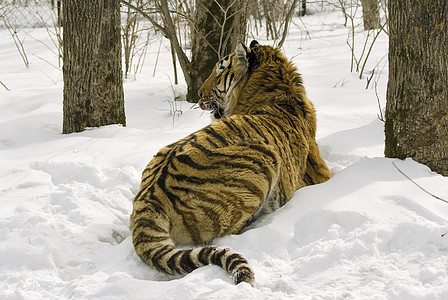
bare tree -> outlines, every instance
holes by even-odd
[[[388,1],[389,17],[389,78],[387,96],[385,131],[386,140],[385,145],[385,156],[390,157],[406,158],[410,157],[429,166],[433,170],[443,175],[448,176],[448,56],[448,2],[444,0],[413,1],[409,0]]]
[[[135,48],[136,42],[138,38],[138,16],[136,12],[132,11],[129,6],[124,13],[125,17],[125,21],[122,27],[122,40],[124,55],[124,61],[125,67],[124,72],[126,79],[131,67],[133,57],[132,53]]]
[[[288,28],[299,0],[288,1],[280,0],[270,1],[272,0],[260,0],[260,3],[263,9],[263,15],[266,21],[266,25],[267,39],[271,38],[278,47],[281,47],[287,38]]]
[[[63,98],[63,133],[79,132],[88,127],[94,127],[112,124],[126,124],[125,118],[122,74],[120,28],[120,7],[119,0],[80,1],[70,0],[65,0],[63,7],[63,41],[64,45],[63,66],[64,87]]]
[[[377,29],[381,28],[380,15],[379,4],[379,0],[361,0],[361,2],[363,10],[363,15],[364,29],[367,30]]]
[[[301,0],[302,3],[301,4],[300,16],[305,16],[307,12],[306,4],[306,0]]]
[[[190,26],[192,39],[191,60],[189,59],[181,45],[176,26],[172,16],[176,11],[171,9],[167,0],[154,1],[154,7],[149,7],[142,9],[136,7],[126,0],[121,0],[122,3],[138,11],[147,19],[152,23],[156,30],[159,30],[170,42],[172,48],[175,52],[186,82],[188,87],[187,101],[192,102],[198,102],[197,90],[208,75],[214,65],[221,56],[230,52],[235,46],[237,42],[244,41],[244,37],[246,32],[246,19],[245,15],[247,4],[245,0],[197,0],[194,9],[194,20],[190,19],[193,14],[187,2],[183,1],[187,12],[183,15]],[[161,17],[162,23],[158,21],[158,17]]]
[[[192,80],[188,86],[187,100],[191,102],[197,102],[198,98],[198,89],[211,72],[213,67],[220,58],[234,50],[238,42],[244,42],[246,33],[246,13],[245,1],[241,0],[223,0],[219,1],[201,0],[197,0],[196,5],[196,9],[194,33],[192,41],[192,57],[189,72]]]
[[[139,69],[141,70],[144,63],[152,32],[149,24],[149,29],[142,21],[143,19],[141,15],[130,7],[124,7],[122,11],[122,34],[123,53],[124,57],[123,61],[124,63],[124,75],[126,79],[131,71],[132,66],[135,76]],[[146,0],[134,0],[136,7],[142,7]]]
[[[277,45],[278,47],[282,47],[282,46],[285,41],[287,37],[289,24],[293,16],[293,14],[297,5],[298,1],[299,0],[293,0],[290,5],[287,11],[283,25],[282,37],[281,38]],[[288,0],[287,3],[289,2]]]

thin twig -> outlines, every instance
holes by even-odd
[[[290,8],[285,18],[283,31],[281,40],[280,41],[277,46],[277,47],[281,48],[286,39],[288,32],[288,28],[289,24],[294,12],[294,10],[297,4],[298,0],[294,0],[290,7]]]
[[[360,75],[360,79],[362,77],[363,71],[365,67],[367,61],[369,57],[373,47],[376,41],[382,30],[380,28],[376,34],[373,39],[372,43],[371,43],[365,59],[361,69]],[[384,24],[383,23],[382,28],[386,25]]]
[[[5,24],[5,25],[14,41],[16,47],[18,51],[21,56],[26,68],[29,68],[29,63],[23,43],[23,40],[20,40],[19,35],[18,37],[17,29],[12,27],[12,25],[3,15],[1,16]]]
[[[155,77],[157,65],[158,64],[159,56],[161,48],[162,42],[162,37],[160,40],[159,48],[158,46],[158,51],[156,56],[156,60],[154,66],[153,77]]]
[[[60,78],[60,76],[56,81],[51,78],[48,74],[41,70],[42,73],[55,85],[56,85]]]
[[[410,181],[424,192],[431,196],[432,197],[441,201],[448,203],[448,200],[446,200],[435,195],[431,193],[422,187],[413,180],[408,176],[401,170],[398,167],[394,162],[392,162],[393,166],[405,177]]]
[[[0,83],[7,91],[11,91],[10,90],[1,80]]]
[[[381,113],[377,114],[378,119],[383,122],[385,122],[385,120],[383,115],[380,101],[377,90],[377,81],[375,81],[375,94],[377,99],[379,110],[379,112]]]
[[[53,64],[47,60],[33,53],[33,57],[34,56],[43,61],[47,63],[51,66],[53,67],[59,71],[61,71],[61,68],[58,67]]]
[[[164,36],[168,37],[169,35],[166,29],[158,24],[155,20],[141,9],[133,5],[129,2],[124,0],[121,0],[120,2],[133,9],[138,12],[145,18],[150,21],[151,24],[162,32]]]
[[[170,100],[165,100],[169,103],[170,107],[170,116],[172,111],[173,120],[172,118],[172,126],[174,126],[176,113],[178,113],[180,116],[183,113],[181,109],[177,109],[177,106],[176,93],[171,81],[170,77],[166,74],[165,74],[168,78],[170,82],[171,87],[173,92],[173,99],[172,103]]]

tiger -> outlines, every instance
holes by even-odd
[[[220,248],[210,244],[211,240],[227,235],[239,233],[255,220],[283,206],[300,187],[326,182],[332,176],[321,156],[315,139],[316,129],[316,116],[314,107],[306,95],[301,76],[294,65],[276,47],[260,45],[255,39],[248,47],[239,42],[234,51],[217,62],[212,72],[199,89],[199,108],[211,112],[213,120],[211,124],[160,150],[143,170],[140,188],[134,199],[130,223],[134,248],[141,260],[157,271],[171,275],[187,274],[202,266],[213,264],[222,268],[230,274],[235,284],[245,282],[254,286],[255,274],[245,257],[227,248]]]

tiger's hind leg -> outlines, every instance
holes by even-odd
[[[281,165],[279,156],[272,146],[260,143],[250,143],[242,142],[224,147],[208,148],[194,144],[177,155],[174,162],[173,177],[176,178],[176,173],[189,175],[185,180],[173,180],[166,186],[171,194],[175,194],[180,203],[177,208],[182,216],[193,216],[190,218],[184,218],[172,227],[171,233],[174,240],[180,243],[202,243],[229,234],[237,234],[257,210],[261,208],[264,202],[276,188],[280,172]]]
[[[310,148],[306,163],[306,171],[304,177],[304,179],[307,185],[317,184],[322,183],[326,181],[331,178],[331,173],[320,154],[319,147],[315,141],[310,141]]]
[[[134,201],[134,210],[130,220],[134,246],[141,259],[155,269],[168,274],[186,274],[199,267],[210,264],[218,265],[231,274],[235,283],[246,282],[254,286],[254,274],[247,261],[244,257],[228,249],[222,249],[211,246],[205,246],[193,249],[183,250],[177,248],[176,244],[202,243],[227,234],[236,234],[253,214],[257,211],[277,184],[280,171],[280,160],[273,147],[264,144],[240,143],[224,147],[208,148],[191,143],[164,163],[157,161],[161,176],[156,176],[141,188],[144,192],[139,192]],[[148,177],[152,174],[150,169]]]

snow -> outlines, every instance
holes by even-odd
[[[169,51],[162,46],[156,77],[152,76],[158,42],[151,46],[142,73],[125,81],[127,128],[115,125],[89,129],[81,133],[62,135],[62,72],[50,64],[57,65],[57,58],[43,43],[51,44],[45,29],[33,29],[28,33],[36,37],[25,39],[25,49],[32,64],[26,69],[7,30],[0,28],[0,79],[10,90],[0,89],[0,299],[351,299],[448,299],[448,293],[448,205],[426,194],[398,172],[392,163],[419,185],[444,199],[448,198],[448,180],[409,158],[403,161],[383,158],[384,139],[383,124],[377,117],[379,113],[377,94],[382,108],[385,104],[386,70],[377,79],[379,89],[365,89],[366,79],[359,79],[357,73],[350,73],[350,52],[346,44],[348,29],[344,27],[341,12],[324,11],[303,18],[312,39],[308,38],[294,25],[284,47],[285,54],[294,60],[303,76],[308,95],[315,105],[318,117],[318,141],[323,156],[334,175],[328,182],[299,190],[288,204],[254,224],[243,233],[216,239],[213,244],[233,249],[246,257],[255,271],[256,283],[254,288],[246,284],[234,285],[227,273],[215,266],[203,267],[185,276],[172,277],[158,273],[142,263],[134,251],[128,227],[133,197],[139,188],[141,172],[158,149],[210,123],[209,115],[185,102],[173,102],[174,97],[186,94],[185,84],[173,87],[169,79],[172,73]],[[368,65],[373,66],[387,53],[387,37],[383,34],[376,43]],[[260,43],[271,43],[259,37]],[[362,39],[363,31],[356,33]]]

